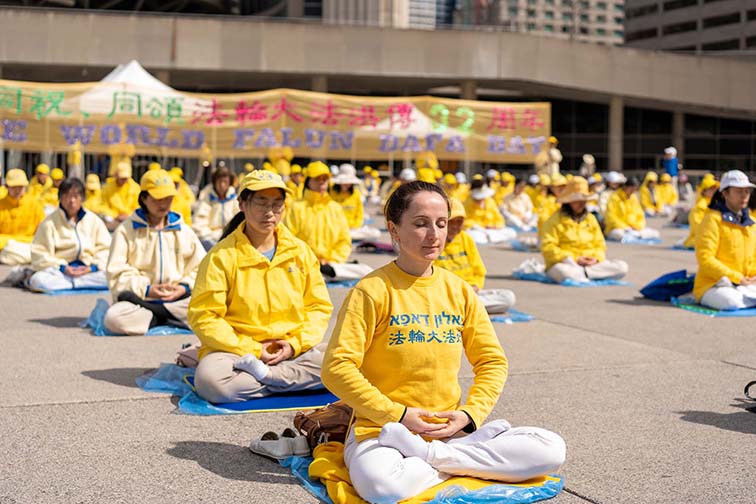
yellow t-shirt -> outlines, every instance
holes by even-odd
[[[408,407],[418,407],[430,411],[462,410],[469,415],[476,426],[480,426],[496,404],[507,376],[507,360],[483,305],[471,286],[454,274],[441,268],[434,268],[430,277],[417,277],[407,274],[393,262],[365,276],[349,293],[343,304],[322,365],[322,380],[326,387],[352,407],[355,415],[354,432],[358,442],[378,435],[382,426],[387,422],[399,422]],[[463,351],[472,365],[476,377],[466,399],[462,401],[462,393],[458,378]]]

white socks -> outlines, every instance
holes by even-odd
[[[253,376],[256,380],[260,381],[269,376],[270,372],[269,366],[265,364],[253,354],[246,354],[236,361],[234,368],[248,373]]]
[[[403,424],[397,423],[386,423],[383,427],[379,436],[379,443],[383,446],[390,447],[396,449],[406,457],[418,457],[425,461],[427,459],[429,444],[420,435],[412,434]]]

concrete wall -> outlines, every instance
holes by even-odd
[[[490,32],[401,30],[258,21],[216,17],[181,17],[81,12],[58,10],[1,9],[0,14],[0,67],[60,65],[100,68],[137,58],[148,69],[181,72],[249,73],[271,75],[315,75],[328,76],[461,82],[474,79],[479,86],[538,90],[543,93],[568,94],[574,98],[608,103],[612,95],[673,109],[756,115],[756,93],[751,92],[756,76],[756,64],[742,61],[687,56],[616,47],[608,47],[521,34]]]

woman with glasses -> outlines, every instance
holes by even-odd
[[[189,321],[201,344],[195,382],[197,394],[212,403],[237,402],[273,394],[321,387],[320,371],[323,354],[319,344],[323,338],[333,307],[319,269],[320,264],[314,252],[281,224],[288,190],[279,175],[263,170],[254,170],[243,177],[239,189],[239,212],[230,221],[217,245],[210,251],[201,264],[189,308]]]

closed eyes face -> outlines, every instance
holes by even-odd
[[[389,230],[394,241],[399,245],[400,253],[415,261],[433,261],[439,256],[445,245],[448,230],[449,210],[446,200],[438,193],[425,191],[415,194],[402,216],[399,225],[389,221]]]
[[[272,232],[281,221],[285,205],[285,200],[282,190],[275,188],[270,188],[256,192],[252,197],[245,200],[240,203],[240,208],[245,216],[245,222],[254,231],[258,233],[265,234]]]

